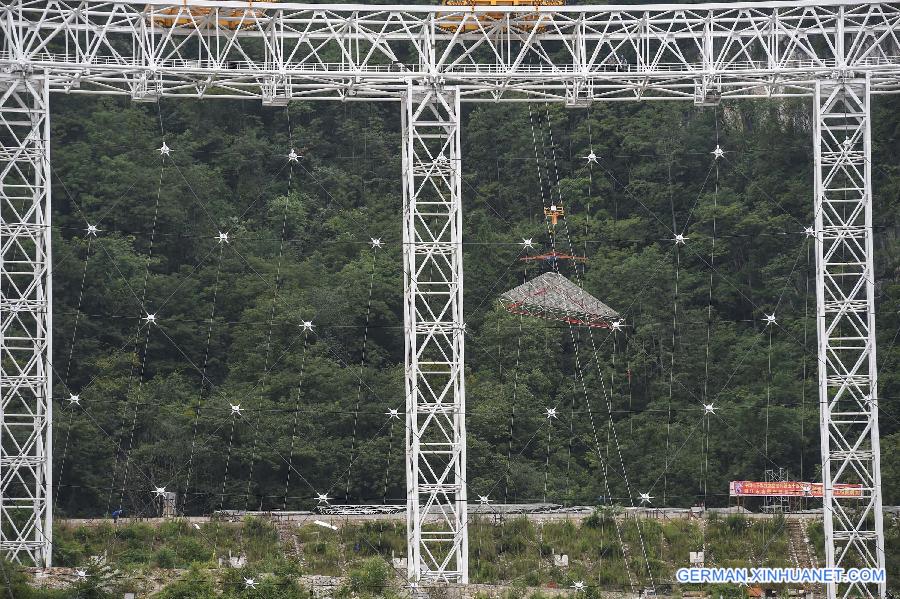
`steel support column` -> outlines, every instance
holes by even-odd
[[[885,560],[880,472],[875,325],[871,175],[870,86],[867,78],[816,82],[814,107],[816,281],[820,419],[826,563],[827,567],[863,567],[884,568]],[[828,598],[855,596],[885,597],[886,584],[828,584]],[[862,485],[862,496],[841,492],[841,485],[849,483]]]
[[[458,582],[468,582],[468,554],[465,454],[466,442],[465,419],[463,287],[461,197],[460,100],[459,89],[409,84],[402,102],[403,124],[403,221],[405,302],[404,307],[405,347],[408,576],[413,583]]]
[[[50,200],[48,79],[13,73],[0,77],[0,550],[7,559],[49,567],[51,552],[51,497],[52,441],[51,360]]]

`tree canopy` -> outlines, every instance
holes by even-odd
[[[404,503],[403,423],[387,414],[404,408],[400,155],[400,112],[395,104],[294,103],[285,108],[265,108],[254,102],[171,100],[145,106],[117,98],[53,97],[55,471],[58,514],[155,514],[154,487],[178,491],[179,510],[196,515],[218,509],[310,509],[321,492],[340,502]],[[766,101],[697,108],[688,103],[596,104],[588,109],[539,104],[467,106],[463,140],[464,246],[466,275],[468,475],[469,492],[511,502],[630,503],[649,489],[656,505],[726,504],[729,479],[762,479],[767,468],[785,467],[796,481],[819,479],[813,255],[804,228],[813,221],[810,105],[797,101]],[[878,98],[873,123],[881,420],[885,501],[900,502],[900,439],[896,401],[900,294],[896,99]],[[542,207],[561,199],[568,214],[555,233],[558,249],[588,257],[586,265],[561,264],[560,272],[625,317],[625,331],[594,330],[509,314],[498,305],[499,294],[541,273],[539,265],[522,263],[524,238],[550,249]],[[285,157],[293,147],[304,156],[298,164]],[[156,152],[164,140],[173,151],[168,158]],[[710,153],[718,144],[727,152],[719,161]],[[688,238],[683,246],[673,243],[673,231]],[[596,165],[583,159],[592,149],[600,159]]]

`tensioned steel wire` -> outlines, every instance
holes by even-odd
[[[714,291],[714,272],[710,269],[707,302],[706,344],[704,358],[704,379],[702,391],[704,405],[709,401],[708,393],[710,362],[710,352],[712,325],[712,303]],[[702,450],[701,494],[703,509],[706,507],[708,495],[709,456],[710,427],[712,415],[704,409],[706,419]],[[718,204],[720,181],[720,168],[718,159],[714,160],[715,176],[713,199],[712,226],[712,236],[710,252],[710,264],[714,266],[717,235]],[[716,148],[721,148],[719,129],[719,114],[717,106],[713,113]],[[707,528],[704,522],[701,526],[702,549],[705,558],[707,550]]]
[[[88,232],[84,258],[73,327],[69,350],[66,362],[64,378],[66,387],[71,388],[70,377],[72,360],[76,343],[84,294],[85,283],[92,250],[93,235]],[[75,394],[71,394],[69,407],[65,438],[63,445],[63,450],[58,471],[56,486],[58,488],[62,483],[64,473],[75,412],[74,407],[78,401],[74,400]],[[58,492],[54,497],[54,510],[57,506],[59,498]]]
[[[358,420],[363,388],[362,382],[367,364],[367,353],[373,294],[379,247],[373,243],[372,252],[371,269],[369,279],[369,286],[365,314],[365,326],[361,346],[361,357],[359,365],[359,369],[355,408],[353,412],[353,421],[351,442],[347,472],[345,494],[345,500],[349,501],[352,469],[356,444]]]
[[[216,317],[222,262],[223,248],[220,242],[216,267],[215,279],[206,335],[199,393],[192,426],[191,445],[184,488],[184,497],[182,501],[182,512],[186,511],[187,505],[187,496],[192,480],[197,435],[205,397],[204,392],[207,387],[206,381],[212,335]]]
[[[288,459],[288,466],[286,472],[284,491],[284,498],[282,509],[287,512],[288,506],[288,498],[292,472],[294,468],[295,446],[299,421],[300,410],[299,409],[302,399],[302,390],[309,349],[309,331],[303,330],[304,342],[298,377],[298,383],[295,398],[295,403],[297,407],[292,422],[289,456]]]
[[[577,353],[577,347],[573,325],[569,323],[569,331],[575,350],[575,363],[576,367],[575,380],[580,380],[585,402],[589,410],[591,410],[586,386],[581,369],[581,363]],[[617,537],[621,548],[625,567],[631,589],[635,591],[635,584],[625,547],[624,538],[618,521],[614,519]],[[601,454],[599,440],[591,413],[591,423],[594,434],[597,456],[601,464],[605,464],[606,460]],[[556,251],[556,243],[555,232],[548,217],[546,223],[552,251]],[[538,157],[537,142],[534,130],[534,124],[532,119],[532,135],[536,162],[540,165]],[[612,495],[608,477],[605,468],[601,471],[605,474],[603,478],[607,496]],[[553,163],[556,168],[557,192],[561,199],[561,190],[559,184],[559,174],[554,150],[553,155]],[[553,146],[552,131],[549,122],[549,105],[546,109],[546,127],[550,132],[550,145]],[[545,136],[542,131],[541,142],[542,152],[545,162],[547,159],[544,143]],[[548,163],[547,169],[551,198],[552,200],[552,183],[550,179]],[[553,268],[558,273],[559,266],[558,261],[553,261]],[[563,214],[563,223],[568,222]],[[531,107],[529,103],[529,117],[531,114]],[[542,200],[545,201],[542,191]],[[646,564],[649,572],[649,563]],[[571,238],[569,244],[571,249]],[[646,563],[646,552],[644,556]]]
[[[662,501],[666,504],[666,496],[668,489],[668,475],[670,460],[671,418],[671,411],[674,381],[674,373],[676,364],[678,322],[678,311],[680,268],[680,244],[676,237],[674,255],[674,261],[672,311],[672,334],[671,338],[672,346],[670,360],[668,395],[668,410],[666,424],[666,446],[664,462],[663,496]],[[667,175],[668,193],[672,218],[672,229],[677,230],[674,202],[672,191],[672,158],[670,154],[667,166]]]
[[[601,454],[599,439],[588,394],[580,359],[578,355],[578,346],[574,326],[568,322],[568,329],[575,353],[575,372],[573,381],[576,385],[580,381],[585,404],[587,408],[594,438],[597,457],[602,467],[603,477],[607,497],[612,495],[607,469],[608,459]],[[563,201],[558,168],[552,135],[552,128],[550,124],[549,106],[545,106],[545,124],[550,136],[551,151],[556,178],[556,188],[561,206]],[[613,519],[631,589],[635,590],[635,583],[629,563],[629,557],[625,549],[624,536],[618,521]],[[567,216],[564,212],[562,219],[570,249],[574,253],[574,249],[568,229]],[[547,225],[553,251],[557,250],[555,233],[548,219]],[[542,154],[547,161],[544,143],[545,136],[542,131]],[[553,269],[559,274],[559,261],[553,261]],[[646,552],[642,553],[649,573],[649,564],[647,560]],[[643,548],[643,539],[639,528],[638,530],[640,541]],[[548,163],[547,168],[549,182],[549,167]],[[552,192],[552,180],[549,184]],[[624,461],[622,465],[624,475]]]
[[[358,409],[356,412],[355,412],[358,417],[359,414]],[[360,385],[362,384],[360,381]]]
[[[172,338],[164,333],[162,334],[172,343],[174,347],[179,350],[188,362],[195,368],[197,368],[197,366],[191,362],[187,356],[177,345]],[[108,438],[112,439],[108,432],[104,431],[97,421],[82,407],[82,410],[88,415],[91,420]],[[122,349],[126,346],[131,343],[137,343],[139,338],[138,333],[142,327],[138,326],[138,330],[135,335],[126,342]],[[151,483],[153,482],[150,478],[140,471],[137,464],[132,465],[136,470],[136,471],[143,475],[146,480]],[[197,369],[201,371],[201,377],[204,383],[213,384],[207,378],[205,374],[201,369]],[[128,286],[127,281],[123,280],[133,296],[141,303],[138,295]],[[125,453],[120,442],[114,442],[120,453]],[[234,433],[233,429],[234,425],[235,418],[233,416],[232,421],[232,431],[229,437],[233,439]],[[109,486],[110,494],[116,489],[116,486],[113,484]],[[227,480],[226,478],[223,482],[223,491],[222,496],[224,502],[224,497],[226,494],[224,491],[225,484]],[[229,457],[228,461],[230,462],[230,455],[231,451],[230,449],[232,444],[230,440],[229,445]],[[116,272],[121,276],[123,276],[121,272],[116,267]],[[96,377],[93,378],[89,384],[88,387],[92,384]],[[144,359],[146,359],[146,350],[144,353]],[[57,377],[60,374],[54,370]],[[199,269],[199,264],[194,270]],[[139,406],[136,402],[135,406],[138,408]],[[129,445],[133,445],[133,437],[132,441]],[[158,205],[156,214],[158,215]],[[111,259],[111,257],[107,255],[107,257]],[[141,370],[143,371],[144,365]],[[145,277],[146,280],[146,274]]]
[[[283,209],[274,277],[265,346],[264,372],[269,372],[269,361],[271,357],[272,341],[282,271],[289,202],[286,197]],[[250,459],[244,506],[245,511],[249,509],[256,463],[260,426],[261,411],[257,410]],[[285,107],[289,144],[293,154],[293,130],[291,125],[289,108]],[[288,169],[288,197],[293,187],[293,168],[294,160],[289,158],[286,162]],[[243,549],[244,529],[242,526],[239,537],[239,544]],[[304,334],[304,346],[308,342]],[[252,396],[248,393],[248,398]]]
[[[504,490],[504,503],[509,503],[509,474],[511,465],[512,451],[514,440],[514,430],[519,387],[520,363],[522,348],[523,315],[519,315],[518,320],[518,328],[516,338],[516,359],[513,371],[512,402],[511,401],[509,420],[509,436],[507,448],[507,473],[505,477]],[[527,281],[528,275],[528,263],[526,260],[523,264],[523,283]],[[524,252],[526,257],[528,256],[528,248],[524,248]],[[500,337],[498,334],[498,344]]]
[[[598,456],[604,466],[604,478],[607,482],[607,495],[611,495],[605,469],[608,462],[608,452],[605,459],[600,457],[600,447],[598,434],[588,393],[578,349],[578,340],[575,327],[570,323],[569,331],[574,350],[576,369],[583,390],[585,405],[587,409]],[[593,332],[589,329],[588,333],[590,338],[602,392],[607,404],[607,410],[609,414],[609,427],[612,428],[623,477],[630,497],[632,494],[628,480],[627,469],[623,459],[614,420],[612,414],[610,393],[607,389],[599,359],[599,354],[593,338]],[[562,190],[558,164],[553,137],[553,131],[550,121],[549,104],[545,104],[546,124],[554,170],[556,187],[559,198],[562,204]],[[642,528],[639,521],[635,521],[637,531],[644,563],[651,587],[655,588],[653,576]],[[564,230],[570,253],[574,254],[575,250],[568,224],[568,213],[563,213],[562,220]],[[576,280],[580,277],[576,266],[575,270]],[[625,547],[624,543],[622,547],[624,555]]]
[[[147,291],[154,246],[155,235],[158,222],[159,208],[165,169],[166,155],[161,152],[159,178],[154,208],[142,289],[140,300],[140,309],[144,312],[139,315],[137,327],[138,331],[142,326],[140,322],[144,321],[146,327],[142,353],[136,345],[134,351],[135,355],[141,354],[140,365],[138,375],[138,393],[142,389],[143,385],[151,331],[153,324],[152,314],[146,307]],[[138,420],[139,408],[135,406],[131,422],[128,444],[125,449],[125,462],[118,504],[118,509],[122,510],[128,478],[131,452]],[[130,391],[135,377],[133,362],[129,376],[129,381],[126,387],[126,401],[123,413],[123,420],[128,407]],[[113,470],[113,477],[116,478],[119,461],[118,454]],[[110,513],[112,494],[111,492],[107,502],[107,513]],[[165,144],[165,133],[163,129],[162,136]],[[160,114],[160,125],[162,129],[162,118]]]
[[[117,455],[124,454],[125,450],[120,439],[117,439],[98,422],[87,406],[79,401],[71,403],[73,407],[77,407],[90,424],[108,440],[112,443]],[[86,213],[77,201],[71,194],[65,184],[57,175],[59,181],[69,200],[88,225],[87,232],[91,232],[90,223],[87,219]],[[119,355],[129,346],[138,344],[141,338],[141,331],[139,326],[112,355]],[[53,376],[57,378],[70,395],[75,395],[62,372],[51,362],[50,367]],[[130,468],[149,485],[155,481],[136,463],[132,463]],[[117,488],[115,479],[108,486],[102,487],[80,485],[78,488],[89,488],[95,491],[107,491],[111,495]],[[80,394],[90,392],[99,375],[99,371],[79,390]],[[121,272],[101,243],[96,245],[104,251],[119,277],[123,277]],[[140,304],[139,298],[136,293],[124,279],[125,286],[135,300]],[[137,511],[144,514],[143,507]],[[99,228],[94,224],[95,229],[99,232]],[[139,403],[132,402],[136,407]]]

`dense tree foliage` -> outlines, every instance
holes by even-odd
[[[57,510],[68,515],[100,515],[122,507],[128,515],[154,513],[153,487],[179,491],[179,508],[194,515],[220,508],[310,508],[322,492],[341,502],[404,502],[403,423],[385,415],[392,408],[403,410],[402,280],[399,110],[396,105],[299,103],[277,110],[249,102],[181,100],[145,106],[118,99],[67,96],[54,101],[54,371]],[[817,480],[819,459],[812,246],[802,230],[812,221],[810,106],[804,102],[764,102],[699,109],[687,103],[605,104],[574,110],[554,105],[476,105],[466,109],[464,159],[469,489],[497,500],[630,503],[649,489],[657,505],[726,504],[729,479],[761,479],[765,469],[783,465],[795,479]],[[896,411],[900,248],[896,234],[898,175],[897,100],[879,98],[874,122],[883,461],[886,501],[900,502],[900,436]],[[496,305],[498,294],[537,274],[540,267],[520,261],[523,237],[550,248],[542,207],[560,199],[569,214],[555,234],[556,248],[588,256],[585,267],[563,264],[560,271],[626,317],[624,334],[511,316]],[[300,164],[290,164],[285,156],[291,147],[304,150]],[[719,143],[728,153],[716,163],[709,152]],[[169,159],[155,151],[164,140],[174,151]],[[583,158],[592,148],[601,161],[590,166]],[[673,231],[689,238],[683,247],[672,243]],[[705,419],[703,403],[714,403],[717,413]],[[383,238],[386,247],[374,251],[369,238]],[[558,420],[545,418],[546,407],[558,408]],[[766,327],[763,315],[773,313],[778,325]],[[89,223],[101,229],[96,237],[85,234]]]

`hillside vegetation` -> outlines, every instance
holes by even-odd
[[[403,409],[399,111],[395,105],[296,103],[285,109],[264,108],[255,102],[168,101],[146,107],[116,98],[54,98],[54,319],[56,510],[62,516],[101,516],[121,507],[128,516],[158,513],[152,490],[159,485],[178,492],[178,511],[205,515],[218,508],[313,508],[318,492],[345,502],[405,502],[402,423],[385,415],[391,408]],[[609,104],[574,110],[559,106],[477,105],[466,112],[464,161],[469,489],[498,501],[630,504],[649,489],[656,505],[725,505],[729,479],[762,479],[765,468],[786,467],[793,479],[817,480],[819,456],[811,244],[802,229],[812,221],[811,133],[807,102],[767,102],[698,109],[687,103]],[[900,437],[897,424],[898,289],[896,99],[880,98],[875,103],[876,248],[883,471],[886,504],[900,502]],[[561,198],[569,215],[555,236],[558,249],[588,256],[585,268],[563,264],[561,272],[625,316],[626,331],[614,334],[510,315],[497,306],[497,296],[540,270],[520,262],[522,237],[550,249],[542,207]],[[291,165],[285,156],[292,146],[303,152],[302,162]],[[716,163],[709,152],[719,143],[727,154]],[[602,158],[596,166],[582,159],[592,148]],[[701,403],[715,403],[716,414],[704,419]],[[687,245],[674,247],[672,230],[687,236]],[[174,150],[168,159],[155,151],[164,141]],[[778,325],[766,328],[763,316],[775,312]],[[547,421],[547,407],[557,407],[559,419]],[[382,238],[386,247],[375,251],[369,239]],[[85,234],[89,223],[101,229],[96,238]],[[78,393],[80,407],[65,401]]]

